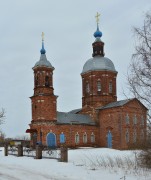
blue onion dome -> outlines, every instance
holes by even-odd
[[[102,37],[102,33],[99,29],[99,26],[97,24],[97,29],[95,33],[94,31],[94,37],[97,38],[99,37],[100,39]]]
[[[44,48],[44,42],[42,40],[42,49],[40,50],[41,54],[45,54],[46,52],[46,50]]]
[[[37,62],[36,63],[33,68],[33,69],[39,67],[45,67],[49,68],[54,69],[54,68],[49,61],[48,62],[45,52],[46,54],[46,50],[44,48],[44,42],[42,39],[42,49],[40,50],[41,56],[40,55],[40,60]]]

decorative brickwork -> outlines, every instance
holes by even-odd
[[[96,40],[93,44],[93,57],[85,63],[83,70],[81,74],[82,80],[82,108],[77,111],[72,111],[68,113],[57,112],[57,96],[54,95],[53,80],[53,72],[54,68],[46,58],[44,46],[44,42],[42,41],[41,59],[34,65],[34,93],[31,98],[32,116],[30,127],[26,132],[31,133],[31,144],[35,147],[37,143],[52,146],[62,146],[61,136],[65,142],[64,146],[75,148],[81,146],[85,147],[89,146],[98,147],[105,147],[119,149],[128,149],[130,145],[134,145],[146,140],[146,120],[147,108],[140,102],[136,99],[117,101],[116,84],[117,71],[115,69],[114,65],[110,59],[104,57],[104,44],[100,39],[102,34],[97,26],[97,30],[94,34]]]
[[[47,144],[46,139],[48,133],[51,132],[55,134],[56,136],[57,146],[60,146],[60,134],[63,133],[65,134],[66,141],[65,142],[68,147],[73,147],[86,146],[98,146],[99,138],[99,129],[97,126],[79,125],[71,124],[73,125],[69,125],[59,124],[53,125],[47,124],[49,125],[32,124],[31,127],[31,129],[37,129],[38,133],[37,134],[37,141],[42,141],[43,144]],[[78,132],[79,136],[79,139],[80,137],[79,143],[76,144],[75,141],[75,136]],[[84,143],[83,140],[83,136],[86,131],[87,137],[87,143]],[[92,132],[95,136],[95,143],[94,141],[92,144],[91,139]],[[39,136],[42,134],[42,137]]]
[[[32,122],[41,120],[50,121],[56,121],[56,102],[57,96],[54,95],[53,90],[53,70],[52,68],[44,67],[35,67],[37,68],[33,68],[34,72],[34,94],[31,98],[32,102]]]
[[[111,102],[117,101],[116,88],[116,79],[117,73],[113,72],[105,71],[93,71],[81,75],[82,77],[82,89],[83,93],[82,102],[82,107],[83,107],[87,105],[97,108],[95,107],[103,106]],[[111,82],[112,84],[111,91],[109,91],[109,86]],[[88,91],[86,86],[88,85],[89,83],[89,91]],[[100,84],[100,89],[98,86],[98,81]]]
[[[100,143],[101,147],[106,147],[107,145],[107,134],[109,130],[110,130],[113,136],[112,143],[112,147],[116,149],[125,149],[129,148],[129,145],[139,143],[142,141],[141,134],[141,130],[145,131],[144,132],[144,136],[143,140],[147,139],[146,138],[146,114],[147,110],[136,98],[123,106],[119,107],[100,110],[99,114],[100,126]],[[129,134],[128,142],[126,142],[126,132],[130,133]],[[136,114],[137,119],[137,123],[135,125],[133,121]],[[127,114],[129,115],[129,122],[128,124],[126,120]],[[136,142],[134,142],[134,134],[136,130]],[[142,123],[142,116],[144,119],[144,123]]]

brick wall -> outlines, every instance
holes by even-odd
[[[121,107],[107,109],[101,110],[99,114],[100,126],[100,146],[105,147],[107,146],[107,134],[109,130],[111,131],[113,138],[112,145],[113,143],[113,148],[118,149],[127,149],[131,143],[132,144],[134,145],[141,142],[141,137],[142,129],[144,132],[144,141],[146,138],[146,115],[147,109],[137,100],[132,100],[127,104]],[[129,132],[129,143],[126,142],[126,135],[127,129]],[[137,136],[136,134],[137,139],[135,144],[133,140],[134,135],[134,131],[136,131]],[[134,115],[136,115],[137,119],[137,123],[134,125],[133,121],[134,119]],[[129,116],[129,122],[127,125],[126,121],[126,117],[127,113]],[[142,115],[144,118],[144,124],[142,124]]]
[[[42,143],[46,145],[46,137],[49,132],[55,133],[57,141],[57,146],[60,146],[60,134],[63,132],[66,138],[66,145],[70,147],[75,147],[84,146],[88,147],[89,146],[98,146],[99,140],[99,127],[95,126],[83,125],[69,125],[65,124],[61,125],[60,123],[60,125],[53,123],[42,123],[42,120],[39,124],[35,122],[35,123],[30,125],[30,128],[33,129],[37,129],[38,135],[37,140],[40,141],[40,132],[42,132]],[[80,139],[80,140],[78,144],[75,143],[75,136],[78,132]],[[95,136],[95,142],[93,143],[91,143],[91,136],[92,132]],[[86,132],[87,136],[87,143],[84,143],[83,140],[83,136]]]
[[[32,121],[42,120],[55,121],[56,121],[56,103],[57,95],[56,97],[53,93],[53,70],[52,68],[44,67],[36,67],[34,70],[34,94],[31,98],[32,104]]]
[[[95,107],[102,106],[107,104],[111,102],[113,102],[117,100],[116,91],[116,79],[117,73],[108,71],[92,71],[94,72],[89,72],[81,75],[82,77],[82,107],[86,106],[84,105],[89,105]],[[101,85],[101,91],[98,91],[97,86],[97,82],[100,81]],[[110,94],[109,89],[109,85],[110,81],[112,84],[112,91]],[[87,84],[88,82],[90,91],[88,93],[87,90]]]

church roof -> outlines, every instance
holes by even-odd
[[[126,104],[130,101],[134,99],[125,99],[127,100],[122,100],[110,103],[104,106],[97,108],[97,109],[101,110],[111,108],[118,107],[122,106]]]
[[[34,68],[39,67],[48,67],[54,69],[54,68],[51,64],[47,59],[45,54],[41,54],[40,59],[35,65]]]
[[[68,112],[71,113],[75,114],[81,111],[83,109],[81,108],[77,109],[75,109]]]
[[[40,59],[37,63],[36,61],[35,67],[34,65],[33,69],[37,67],[46,67],[54,69],[54,68],[51,64],[47,59],[46,55],[46,51],[44,47],[44,34],[42,31],[42,49],[40,51],[41,54]]]
[[[84,63],[82,74],[90,71],[98,71],[96,70],[100,71],[104,71],[105,70],[110,71],[117,72],[115,69],[113,62],[109,59],[105,57],[100,56],[96,56],[86,61],[85,65]]]
[[[95,123],[91,118],[89,115],[77,114],[62,112],[57,112],[57,123],[60,124],[84,124],[91,125],[95,125]]]

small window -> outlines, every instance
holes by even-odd
[[[142,114],[141,119],[141,125],[144,125],[144,116]]]
[[[63,131],[60,135],[60,143],[63,144],[65,143],[65,139],[66,139],[64,134]]]
[[[97,91],[99,91],[100,93],[101,89],[101,82],[99,81],[97,81]]]
[[[137,124],[137,120],[136,113],[133,118],[133,124],[136,125]]]
[[[50,86],[49,79],[49,77],[47,75],[45,78],[45,86],[48,87]]]
[[[133,133],[133,142],[136,143],[137,136],[136,129],[135,129]]]
[[[140,135],[140,141],[143,141],[144,139],[144,130],[142,128]]]
[[[110,82],[109,85],[109,93],[112,93],[112,82]]]
[[[90,87],[88,81],[86,84],[86,92],[89,93],[90,91]]]
[[[92,132],[91,137],[91,143],[95,143],[95,136]]]
[[[83,138],[83,143],[87,143],[87,135],[88,134],[84,133]]]
[[[129,143],[129,130],[127,128],[125,136],[126,142],[127,143]]]
[[[129,124],[130,123],[129,116],[127,113],[125,118],[126,124]]]
[[[78,144],[79,144],[80,138],[79,140],[79,136],[78,132],[75,136],[75,143]]]

